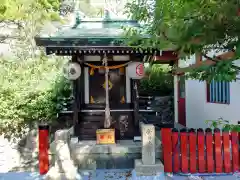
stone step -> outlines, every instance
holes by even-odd
[[[78,168],[79,172],[81,170],[85,170],[104,169],[123,169],[134,168],[134,163],[135,159],[141,158],[141,154],[125,154],[127,155],[121,154],[116,154],[112,155],[106,154],[95,154],[83,155],[82,153],[82,155],[78,157],[78,158],[75,162],[75,164]]]
[[[135,142],[131,140],[118,140],[116,144],[108,145],[99,145],[95,143],[97,142],[93,140],[91,141],[82,141],[78,142],[76,139],[72,138],[71,141],[70,145],[71,153],[74,158],[74,159],[78,159],[82,157],[82,154],[88,155],[89,154],[136,154],[141,154],[142,152],[142,143],[140,142]],[[161,154],[161,145],[160,141],[156,138],[156,157],[159,158]]]

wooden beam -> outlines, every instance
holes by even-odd
[[[162,61],[166,62],[167,61],[178,60],[178,54],[176,52],[172,51],[163,51],[161,56],[155,56],[156,61]]]
[[[196,63],[184,68],[180,68],[180,67],[175,70],[174,74],[181,74],[195,68],[199,68],[201,66],[209,65],[208,66],[215,64],[216,62],[209,59],[207,59],[204,61],[202,61],[202,56],[200,54],[196,54]],[[231,51],[232,52],[227,52],[222,54],[216,57],[219,58],[219,61],[224,60],[231,60],[231,59],[235,54],[235,53]]]

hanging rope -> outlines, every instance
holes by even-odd
[[[131,61],[123,64],[111,66],[99,66],[87,63],[83,63],[86,65],[90,67],[96,69],[101,69],[102,68],[107,69],[105,68],[112,69],[117,69],[127,66],[130,62],[131,64]]]

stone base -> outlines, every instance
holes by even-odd
[[[70,144],[70,149],[73,156],[75,156],[78,154],[115,154],[119,153],[121,154],[142,153],[142,143],[140,142],[135,142],[132,140],[120,140],[115,143],[117,144],[103,145],[99,145],[95,142],[97,141],[82,141],[76,142],[76,138],[72,138]],[[156,146],[155,144],[156,150],[156,158],[160,158],[161,150],[161,143],[160,141],[156,139]]]
[[[160,174],[164,174],[164,167],[161,161],[157,159],[155,164],[153,165],[146,165],[142,164],[142,160],[141,159],[137,159],[135,160],[135,164],[134,168],[135,166],[136,175],[139,176],[159,176]]]
[[[52,167],[48,172],[46,175],[45,180],[74,180],[78,179],[77,176],[78,175],[74,172],[64,173],[59,172],[57,169],[58,168]]]

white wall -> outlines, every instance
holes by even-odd
[[[231,124],[237,124],[238,121],[240,121],[239,111],[240,105],[240,79],[239,81],[230,83],[230,103],[229,105],[225,104],[207,103],[206,92],[206,82],[200,82],[197,80],[186,80],[186,123],[187,127],[192,128],[204,128],[208,127],[206,123],[206,120],[217,120],[218,118],[222,118],[225,120],[229,120]],[[240,64],[240,60],[239,59],[236,63],[236,64]]]
[[[184,59],[180,59],[178,63],[178,67],[184,68],[196,63],[196,60],[195,55],[190,55],[192,56],[187,57]]]

